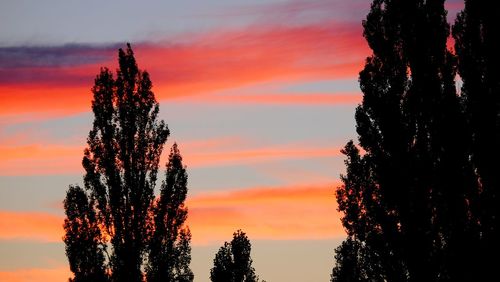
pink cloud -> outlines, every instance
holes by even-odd
[[[322,22],[300,26],[252,26],[236,30],[219,30],[204,34],[192,35],[188,39],[180,37],[173,41],[181,43],[161,42],[153,44],[140,43],[133,45],[140,67],[150,71],[157,99],[163,99],[213,93],[227,89],[236,89],[258,83],[272,81],[309,81],[323,79],[355,78],[363,63],[365,56],[369,54],[367,46],[361,35],[361,30],[359,24],[332,22]],[[60,116],[90,110],[91,86],[100,66],[108,66],[113,70],[116,66],[116,59],[109,55],[109,46],[100,51],[94,50],[98,55],[95,60],[79,64],[74,58],[71,64],[61,66],[52,64],[16,67],[10,68],[11,74],[0,79],[0,102],[3,106],[0,110],[1,117],[34,113],[43,116]],[[240,102],[268,102],[275,98],[236,98]],[[83,56],[94,56],[77,48],[70,54],[76,58],[80,51]],[[315,94],[316,98],[325,99],[322,95]],[[295,102],[300,103],[299,99],[295,97]]]

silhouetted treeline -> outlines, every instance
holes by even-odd
[[[348,238],[336,250],[336,264],[332,273],[332,281],[492,281],[498,278],[496,267],[499,250],[500,204],[499,185],[500,171],[496,161],[500,159],[500,90],[498,45],[500,10],[496,1],[466,1],[464,11],[460,13],[453,28],[456,55],[450,52],[446,46],[450,31],[443,0],[374,0],[369,13],[363,24],[365,38],[373,51],[359,77],[363,100],[356,110],[356,127],[362,152],[351,140],[344,148],[347,171],[342,177],[343,185],[337,189],[337,199]],[[457,70],[463,82],[462,91],[458,94],[455,85]]]
[[[119,49],[119,68],[115,76],[106,68],[102,68],[92,89],[93,96],[92,107],[94,115],[93,127],[89,134],[82,164],[85,170],[84,180],[85,188],[70,186],[64,204],[67,217],[64,223],[66,251],[75,282],[90,281],[144,281],[145,276],[148,281],[193,281],[193,274],[189,267],[191,259],[190,248],[191,233],[185,224],[187,209],[184,205],[187,192],[187,174],[177,144],[173,145],[166,168],[165,180],[161,186],[159,198],[155,200],[154,192],[162,149],[169,135],[169,129],[163,120],[158,121],[159,106],[151,89],[152,85],[148,73],[138,69],[132,50],[129,44],[126,50]]]

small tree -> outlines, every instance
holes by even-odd
[[[233,234],[233,239],[230,243],[226,242],[224,244],[217,253],[214,260],[214,266],[211,270],[210,278],[212,282],[255,282],[259,280],[255,274],[255,270],[252,266],[252,260],[250,255],[251,251],[251,245],[249,239],[243,231],[239,230]]]

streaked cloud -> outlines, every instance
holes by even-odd
[[[44,242],[61,242],[64,234],[62,225],[64,220],[59,216],[47,213],[39,212],[17,212],[0,210],[0,240],[24,240]],[[0,281],[6,281],[1,279],[0,279]]]
[[[80,173],[84,171],[81,165],[84,146],[64,146],[45,144],[34,144],[22,146],[0,146],[0,175],[20,176],[24,175],[55,174]]]
[[[193,244],[202,244],[217,243],[226,239],[228,235],[237,229],[241,228],[252,235],[252,239],[259,240],[312,240],[337,238],[345,235],[341,226],[334,196],[334,190],[336,183],[322,185],[270,187],[255,187],[200,193],[188,197],[187,204],[189,211],[188,224],[193,232]],[[0,210],[0,240],[24,240],[42,242],[61,242],[63,234],[63,217],[43,212],[17,212]]]
[[[265,4],[246,3],[245,5],[241,5],[230,7],[216,13],[209,13],[203,15],[221,17],[228,20],[235,18],[247,17],[261,22],[272,23],[286,23],[290,25],[296,24],[300,24],[323,21],[326,19],[330,19],[334,18],[349,21],[363,17],[367,12],[369,8],[369,3],[365,0],[352,0],[348,1],[338,0],[289,0],[275,2],[271,1]]]
[[[17,69],[43,67],[66,67],[79,66],[98,63],[108,60],[115,54],[116,50],[122,46],[118,44],[97,45],[83,44],[68,44],[59,46],[24,46],[0,47],[0,69]],[[1,79],[7,79],[3,77]]]
[[[14,123],[25,122],[42,118],[59,118],[81,112],[90,111],[91,107],[92,94],[90,91],[90,84],[85,87],[81,86],[60,86],[28,85],[24,86],[20,85],[0,85],[0,102],[2,106],[0,110],[0,117],[5,120],[1,123]]]
[[[5,271],[0,271],[0,281],[11,282],[36,282],[59,281],[67,281],[68,278],[72,276],[68,266],[64,265],[65,266],[61,266],[50,268],[24,268]]]
[[[318,147],[303,145],[278,145],[270,147],[248,148],[244,148],[237,150],[210,152],[191,152],[184,150],[184,155],[185,163],[191,167],[210,166],[217,166],[241,164],[249,164],[281,160],[297,159],[320,158],[329,158],[341,155],[339,148],[330,146],[324,147]]]
[[[189,142],[181,145],[184,162],[188,167],[199,167],[222,166],[249,164],[295,159],[328,158],[340,156],[340,147],[326,146],[321,147],[306,143],[265,146],[257,146],[250,144],[232,144],[232,146],[226,146],[227,139],[223,137],[220,141],[214,140],[208,140],[205,147],[202,141],[197,141],[191,146]],[[81,164],[84,146],[67,146],[47,144],[31,144],[20,146],[0,146],[0,175],[30,175],[84,173]],[[165,147],[163,161],[170,150]]]
[[[291,105],[317,106],[320,105],[326,106],[351,105],[355,105],[361,102],[363,96],[359,93],[294,93],[296,94],[280,93],[278,94],[271,93],[267,94],[262,94],[240,95],[236,94],[230,95],[201,95],[196,97],[196,103],[238,105],[284,105],[282,106]],[[183,101],[184,100],[191,101],[195,100],[190,97],[189,98],[181,97],[175,100]]]
[[[233,89],[268,81],[306,81],[326,79],[339,79],[356,77],[368,49],[362,38],[359,25],[339,22],[321,22],[323,23],[299,26],[251,26],[235,30],[215,30],[203,34],[185,35],[171,40],[152,43],[145,42],[133,44],[140,67],[146,69],[151,73],[157,98],[161,100],[179,97],[212,93],[228,89]],[[0,111],[0,116],[20,114],[63,115],[90,110],[91,86],[100,66],[116,67],[116,53],[109,50],[117,48],[116,44],[98,46],[72,45],[53,47],[0,47],[0,57],[10,58],[0,63],[0,102],[4,105]],[[270,101],[274,98],[255,97],[252,101],[248,98],[240,98],[240,102]],[[18,61],[16,57],[25,57]],[[294,101],[299,102],[296,96]]]
[[[315,186],[258,187],[236,190],[197,194],[188,198],[188,205],[190,213],[188,221],[193,233],[193,240],[195,244],[205,244],[222,241],[230,234],[240,227],[251,235],[252,239],[259,240],[308,240],[337,238],[345,236],[336,207],[335,197],[333,196],[335,184]]]

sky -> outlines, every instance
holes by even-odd
[[[328,281],[334,262],[334,249],[346,236],[341,224],[334,194],[344,170],[344,159],[339,150],[347,141],[356,138],[354,112],[362,98],[357,79],[365,59],[371,52],[363,38],[361,23],[370,8],[370,0],[288,0],[248,1],[240,0],[196,1],[70,1],[0,1],[0,281],[66,281],[70,274],[62,240],[64,213],[62,202],[69,184],[82,184],[83,169],[81,163],[88,133],[92,125],[90,89],[100,68],[105,66],[115,71],[117,65],[117,50],[131,42],[139,67],[150,72],[154,92],[160,104],[160,117],[166,121],[171,132],[161,160],[163,171],[170,145],[177,141],[189,176],[187,205],[189,209],[188,224],[192,232],[192,268],[197,282],[208,281],[215,254],[237,229],[245,230],[252,244],[252,256],[257,274],[266,281]],[[454,17],[462,5],[458,0],[447,3],[450,17]]]

